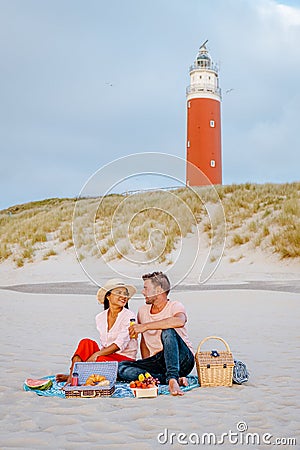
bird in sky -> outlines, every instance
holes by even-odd
[[[228,89],[224,92],[227,94],[234,90],[234,88],[229,88],[231,89]]]

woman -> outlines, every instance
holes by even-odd
[[[122,361],[134,361],[136,358],[138,344],[136,339],[130,339],[128,330],[131,319],[136,319],[136,314],[128,309],[128,301],[136,292],[136,288],[123,282],[122,280],[116,279],[111,279],[98,291],[97,296],[99,303],[104,304],[104,311],[96,316],[96,325],[100,335],[100,347],[94,340],[88,339],[84,339],[80,341],[71,361],[70,371],[69,375],[61,374],[56,374],[56,381],[70,383],[72,376],[74,364],[77,362]]]

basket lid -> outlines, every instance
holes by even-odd
[[[110,381],[110,385],[115,384],[117,376],[118,362],[114,361],[109,362],[76,362],[74,365],[74,371],[78,373],[78,377],[79,385],[83,385],[86,381],[89,376],[95,374],[104,376]]]
[[[197,358],[200,365],[203,366],[207,367],[207,365],[214,366],[222,366],[226,365],[228,367],[232,367],[234,366],[234,362],[232,353],[224,351],[220,351],[218,352],[219,356],[213,356],[211,351],[201,351],[196,354],[196,358]]]

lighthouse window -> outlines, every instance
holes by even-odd
[[[188,149],[190,146],[190,141],[188,139],[187,144]]]
[[[210,127],[215,127],[215,122],[216,121],[212,120],[210,122]]]
[[[210,162],[210,166],[213,167],[215,167],[216,163],[215,160],[211,160]]]

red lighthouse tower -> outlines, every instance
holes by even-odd
[[[222,184],[221,139],[221,91],[219,87],[218,68],[213,62],[206,48],[207,40],[200,48],[194,64],[190,68],[190,84],[187,89],[187,159],[186,184],[192,186],[208,185],[207,177],[212,184]],[[200,171],[194,168],[195,165]]]

